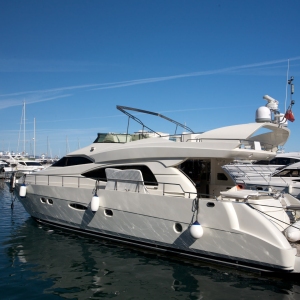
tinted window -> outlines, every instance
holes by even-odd
[[[271,161],[265,160],[259,160],[261,161],[257,161],[252,164],[263,165],[268,165],[270,163],[271,165]]]
[[[52,166],[56,167],[60,167],[69,166],[85,164],[91,163],[93,162],[89,159],[85,157],[64,157],[59,160],[60,161],[55,162]]]
[[[292,164],[300,161],[299,160],[299,159],[290,158],[282,157],[277,157],[273,159],[270,162],[270,164],[275,165],[287,165]]]
[[[142,174],[143,178],[144,181],[146,185],[152,185],[157,186],[158,184],[156,179],[154,175],[150,169],[146,166],[140,165],[129,165],[125,166],[113,166],[112,168],[123,170],[131,169],[140,170]],[[82,174],[82,176],[88,177],[96,180],[107,181],[106,177],[105,168],[101,168],[99,169],[93,170]]]
[[[299,175],[299,170],[297,169],[286,169],[284,170],[283,170],[278,173],[273,175],[273,177],[298,177]]]
[[[290,164],[290,158],[278,157],[273,159],[270,162],[270,164],[275,165],[286,165]]]
[[[300,161],[299,159],[297,159],[291,158],[290,160],[290,164],[292,164]]]
[[[26,162],[26,165],[29,166],[43,166],[38,162]]]

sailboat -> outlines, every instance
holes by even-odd
[[[39,161],[35,161],[35,118],[34,119],[34,155],[33,159],[29,159],[29,157],[26,151],[26,121],[25,123],[26,104],[24,100],[23,104],[20,127],[18,142],[17,153],[8,153],[4,156],[2,156],[2,160],[10,165],[4,167],[4,172],[5,170],[6,175],[10,173],[17,172],[17,177],[21,177],[24,174],[29,174],[33,172],[41,171],[46,168]],[[23,124],[23,150],[20,154],[19,152],[20,138],[22,126]]]

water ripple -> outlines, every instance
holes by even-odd
[[[256,297],[278,299],[297,299],[300,295],[300,282],[282,279],[260,277],[256,275],[239,272],[224,268],[203,264],[194,264],[130,248],[100,240],[79,236],[75,234],[40,225],[30,218],[19,202],[15,202],[13,211],[10,206],[12,200],[8,190],[0,190],[1,223],[0,242],[0,280],[1,298],[6,299],[20,299],[26,297],[33,299],[94,299],[102,298],[131,299],[239,299],[252,299]]]

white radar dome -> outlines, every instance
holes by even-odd
[[[265,106],[261,106],[263,107],[259,107],[256,111],[256,117],[255,121],[258,123],[269,122],[271,122],[271,112],[269,108]]]

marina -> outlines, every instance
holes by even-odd
[[[37,222],[48,225],[147,249],[170,253],[180,257],[221,264],[257,272],[284,273],[293,273],[300,274],[300,254],[298,243],[300,241],[299,200],[291,195],[270,191],[266,192],[242,188],[223,173],[222,166],[235,159],[245,159],[250,157],[257,160],[268,159],[274,157],[279,146],[284,145],[290,134],[286,119],[278,116],[278,101],[268,96],[264,96],[270,104],[257,110],[265,110],[269,119],[265,121],[265,116],[256,119],[256,123],[237,125],[216,129],[198,134],[188,127],[161,114],[130,107],[117,106],[117,109],[128,115],[128,125],[126,134],[107,133],[98,133],[96,140],[91,145],[68,154],[48,168],[37,173],[25,174],[18,180],[13,173],[9,184],[11,192],[16,195],[26,210]],[[171,135],[152,130],[131,112],[159,117],[176,125],[175,134]],[[143,126],[141,131],[129,135],[129,124],[130,118]],[[180,135],[176,133],[179,126],[190,132]],[[271,118],[270,103],[275,114]]]
[[[0,100],[0,276],[1,300],[38,299],[54,300],[63,299],[146,299],[202,300],[235,299],[300,299],[300,165],[299,123],[300,109],[294,87],[298,85],[300,66],[300,41],[295,34],[300,25],[300,1],[281,1],[173,1],[94,1],[71,0],[59,1],[32,1],[1,1]]]

